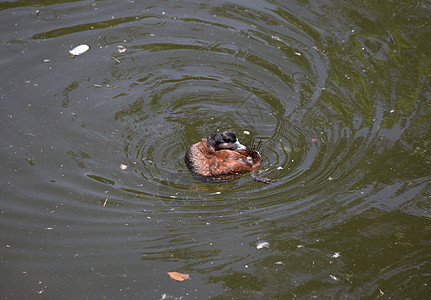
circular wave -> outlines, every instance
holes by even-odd
[[[249,26],[247,30],[234,31],[213,20],[210,25],[202,20],[185,21],[179,17],[162,24],[168,32],[177,28],[199,28],[204,32],[210,28],[215,36],[229,35],[234,42],[230,44],[216,43],[199,34],[192,39],[179,36],[174,39],[160,36],[147,36],[128,45],[128,51],[117,55],[118,63],[111,66],[111,74],[121,74],[118,79],[131,79],[135,81],[124,94],[137,95],[132,103],[116,113],[115,119],[125,125],[124,150],[129,164],[136,166],[135,174],[144,180],[143,190],[150,190],[163,198],[169,198],[173,201],[202,201],[202,190],[208,191],[204,198],[222,200],[221,191],[234,188],[236,197],[243,198],[246,194],[251,202],[265,194],[282,201],[285,193],[304,185],[304,181],[315,180],[317,175],[310,174],[309,170],[319,153],[326,134],[320,122],[311,118],[307,110],[321,93],[320,83],[325,81],[326,74],[314,63],[324,64],[324,58],[318,50],[308,54],[302,50],[315,44],[312,38],[307,39],[308,33],[303,31],[298,42],[285,34],[275,36],[263,27]],[[282,184],[277,187],[251,184],[252,180],[247,174],[235,182],[220,184],[204,184],[194,180],[184,164],[184,154],[188,146],[199,141],[217,130],[233,130],[243,142],[251,137],[262,141],[263,175],[277,180]],[[266,82],[277,82],[270,86]]]
[[[266,16],[262,11],[242,10],[236,6],[222,5],[213,11],[214,18],[190,19],[174,16],[150,16],[106,32],[99,37],[102,45],[122,44],[127,50],[121,52],[111,49],[113,59],[107,68],[110,75],[103,80],[113,91],[112,101],[104,104],[107,112],[114,111],[114,118],[123,127],[122,134],[107,138],[122,145],[125,161],[134,177],[119,186],[121,190],[139,197],[154,196],[165,203],[201,206],[205,200],[223,211],[227,200],[224,195],[229,191],[229,197],[262,209],[285,207],[286,203],[300,210],[305,210],[311,205],[321,205],[319,194],[325,193],[325,199],[335,199],[340,196],[340,191],[355,191],[370,185],[360,165],[371,161],[370,152],[379,152],[375,148],[378,142],[391,144],[391,138],[381,139],[381,130],[392,117],[389,108],[395,103],[389,102],[376,106],[372,99],[381,95],[363,85],[362,77],[378,80],[372,69],[376,59],[370,55],[380,51],[381,56],[389,60],[390,47],[381,37],[354,38],[360,48],[347,45],[329,62],[326,47],[337,48],[329,38],[321,44],[319,33],[311,26],[306,26],[294,15],[278,12]],[[279,185],[266,185],[255,182],[246,174],[236,181],[216,184],[195,181],[184,164],[184,154],[188,147],[218,130],[232,130],[244,144],[250,137],[262,142],[262,176],[279,181]],[[371,60],[328,74],[329,64],[337,66],[350,66],[349,51],[359,51]],[[238,22],[236,27],[223,25],[226,18]],[[271,217],[282,217],[286,209],[275,210]],[[383,52],[378,45],[386,45]],[[296,21],[302,26],[293,26]],[[357,201],[358,208],[363,201]]]

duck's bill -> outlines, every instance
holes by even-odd
[[[237,141],[234,146],[233,149],[236,150],[234,149],[239,149],[246,150],[246,146],[243,145],[238,142],[240,141]]]

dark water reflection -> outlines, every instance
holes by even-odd
[[[69,2],[1,2],[1,131],[1,232],[2,236],[0,288],[4,299],[34,298],[39,294],[46,298],[227,299],[280,299],[317,297],[374,298],[398,297],[424,298],[430,294],[430,260],[431,98],[430,3],[417,1],[398,2],[283,1],[141,3],[137,1]],[[279,186],[263,185],[246,176],[229,183],[195,182],[182,161],[187,146],[222,128],[235,131],[242,142],[251,136],[263,141],[264,176],[281,181]],[[90,45],[89,52],[71,59],[68,51],[82,43]],[[176,282],[166,274],[171,271],[190,274],[191,280]]]

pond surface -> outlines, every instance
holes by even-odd
[[[0,3],[0,68],[1,214],[0,287],[2,299],[226,299],[393,298],[423,299],[431,294],[431,5],[430,1],[260,1],[106,1],[17,1]],[[232,130],[242,143],[251,138],[262,141],[263,176],[278,180],[280,185],[267,185],[254,181],[248,174],[233,182],[215,183],[195,181],[184,164],[184,154],[188,146],[219,130]],[[80,56],[71,57],[69,51],[84,43],[91,48]],[[191,279],[180,282],[169,277],[168,272],[188,274]]]

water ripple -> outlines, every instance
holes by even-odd
[[[421,236],[429,236],[429,220],[423,216],[429,209],[429,110],[428,20],[420,2],[392,3],[392,10],[371,10],[366,4],[338,3],[278,3],[274,1],[254,1],[240,4],[211,2],[199,4],[199,10],[176,3],[162,9],[133,1],[112,3],[101,1],[90,4],[75,2],[77,14],[65,2],[61,9],[45,7],[30,12],[33,24],[19,37],[9,28],[4,50],[18,59],[12,68],[2,96],[7,117],[1,119],[5,142],[1,152],[7,176],[2,185],[5,201],[1,210],[7,248],[20,247],[11,262],[25,265],[32,257],[37,261],[27,270],[79,274],[73,284],[91,278],[87,263],[116,273],[122,266],[139,278],[144,264],[152,277],[143,286],[154,285],[160,274],[178,267],[199,277],[226,298],[279,298],[341,295],[379,297],[378,284],[407,281],[416,287],[425,281],[413,281],[414,269],[425,269],[426,264],[414,259],[417,254],[424,262],[428,257],[419,246]],[[278,180],[279,185],[266,185],[252,180],[248,173],[233,182],[211,183],[194,180],[183,161],[186,148],[218,130],[233,130],[243,144],[251,138],[262,141],[262,176]],[[70,59],[67,51],[51,51],[84,42],[91,46],[86,54]],[[45,263],[49,259],[42,251],[51,247],[60,254],[53,265]],[[391,256],[406,263],[381,263]],[[64,257],[75,259],[73,265],[65,263]],[[121,6],[117,17],[110,14]],[[15,227],[26,234],[16,235]]]

